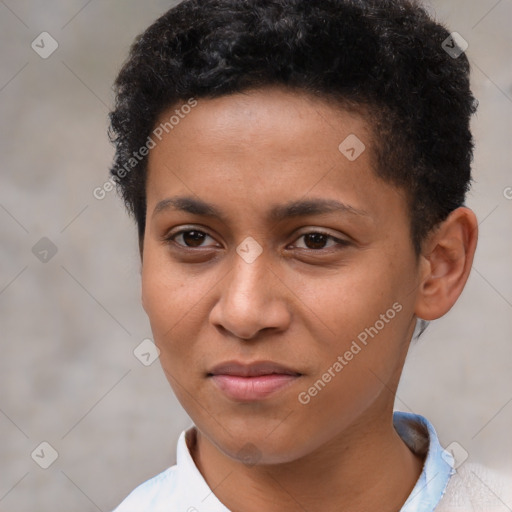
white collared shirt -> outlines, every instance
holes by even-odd
[[[496,479],[494,475],[481,466],[472,464],[455,461],[451,451],[444,450],[431,423],[424,416],[395,411],[393,415],[394,426],[400,436],[413,452],[426,456],[422,473],[400,512],[474,512],[504,512],[511,510],[505,500],[511,499],[510,485]],[[177,460],[176,464],[137,487],[113,512],[231,512],[218,499],[209,487],[195,464],[187,445],[187,439],[191,440],[195,433],[195,425],[182,432],[177,443]]]

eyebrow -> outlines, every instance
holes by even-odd
[[[368,217],[369,213],[333,199],[308,199],[306,200],[297,200],[272,207],[268,215],[268,220],[274,222],[278,222],[286,219],[299,217],[332,213],[345,213],[358,216]],[[151,217],[154,217],[162,212],[170,210],[181,211],[196,215],[215,218],[227,222],[227,217],[224,212],[214,205],[197,198],[186,196],[179,196],[162,200],[156,206]]]

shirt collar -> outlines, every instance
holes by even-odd
[[[423,416],[415,414],[395,411],[393,415],[394,426],[401,438],[414,453],[426,456],[422,472],[407,500],[399,512],[430,512],[437,506],[443,495],[451,475],[455,472],[453,456],[442,448],[433,425]],[[196,435],[195,425],[181,432],[177,445],[177,488],[182,496],[181,502],[188,505],[188,510],[206,512],[231,512],[218,499],[207,484],[194,462],[189,448],[195,443]]]
[[[395,411],[393,417],[393,421],[395,428],[402,439],[414,453],[421,455],[427,455],[422,472],[407,500],[399,512],[430,512],[438,505],[445,491],[451,475],[455,473],[453,456],[441,446],[436,432],[432,424],[424,417],[420,415]]]
[[[177,469],[177,486],[178,492],[182,495],[180,501],[189,508],[183,510],[194,512],[230,512],[218,499],[210,488],[195,464],[191,454],[190,449],[196,442],[196,427],[193,425],[182,432],[177,443],[176,463]]]

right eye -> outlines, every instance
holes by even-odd
[[[184,248],[191,249],[198,247],[206,247],[202,244],[205,239],[209,238],[214,239],[206,233],[202,231],[195,229],[189,229],[183,229],[177,232],[167,235],[164,240],[167,242],[172,242],[179,246]],[[219,246],[216,242],[214,246]],[[205,246],[210,247],[212,246]]]

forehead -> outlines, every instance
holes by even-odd
[[[377,205],[376,199],[383,190],[400,195],[398,191],[376,176],[374,162],[374,144],[369,123],[363,115],[354,111],[342,110],[340,106],[304,92],[291,91],[280,88],[267,88],[210,99],[198,99],[195,108],[180,110],[180,104],[163,113],[156,126],[167,127],[150,153],[148,163],[147,198],[149,216],[172,196],[189,197],[195,196],[212,206],[237,203],[239,213],[243,209],[254,214],[271,204],[274,212],[265,211],[268,218],[275,214],[277,205],[308,198],[320,198],[341,201],[352,209],[371,213]],[[174,125],[165,124],[174,115]]]
[[[364,114],[364,106],[357,108],[331,99],[318,97],[304,91],[273,86],[259,89],[255,89],[211,99],[199,99],[196,106],[177,116],[185,104],[179,104],[162,113],[157,123],[157,128],[161,131],[166,143],[173,143],[167,135],[172,134],[176,145],[186,144],[190,148],[201,149],[208,145],[211,152],[218,143],[222,142],[222,150],[231,150],[233,157],[250,149],[259,150],[258,145],[264,145],[267,153],[274,149],[282,153],[298,155],[310,151],[314,147],[317,158],[323,151],[331,152],[334,143],[337,150],[339,139],[348,128],[355,130],[357,136],[368,141],[372,129]],[[191,134],[200,138],[201,146],[190,139]],[[173,125],[169,126],[168,121],[172,118]],[[325,143],[319,144],[321,138]]]

